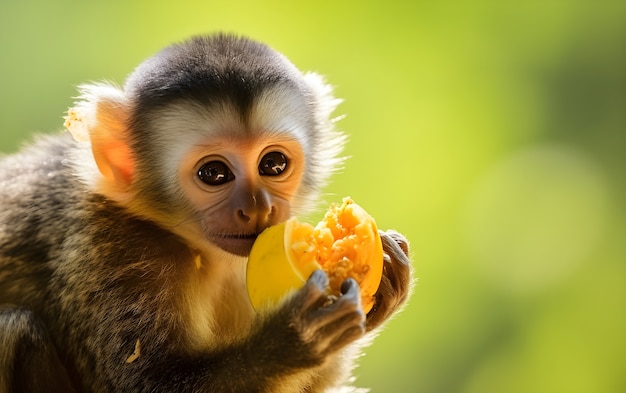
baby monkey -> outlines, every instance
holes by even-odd
[[[104,84],[82,85],[80,99],[69,112],[66,125],[72,132],[41,138],[18,153],[0,159],[0,392],[291,392],[351,391],[351,371],[362,347],[381,324],[398,311],[410,293],[411,277],[408,244],[403,236],[393,231],[381,232],[384,251],[384,274],[374,308],[365,316],[361,308],[358,284],[349,278],[342,286],[342,295],[330,302],[326,293],[327,276],[316,270],[301,289],[289,293],[274,310],[258,313],[251,306],[245,286],[246,260],[256,236],[267,227],[312,210],[327,180],[341,162],[339,156],[345,137],[334,129],[330,116],[338,102],[319,75],[299,72],[285,57],[259,42],[229,35],[210,35],[169,46],[144,62],[128,77],[123,87]]]

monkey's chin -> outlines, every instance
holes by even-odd
[[[253,244],[257,237],[256,233],[252,235],[238,236],[225,236],[213,237],[209,239],[210,241],[224,251],[239,256],[248,256],[251,250]]]

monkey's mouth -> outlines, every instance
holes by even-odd
[[[209,237],[210,241],[215,244],[223,250],[232,254],[243,256],[249,255],[252,246],[258,235],[258,233],[233,234],[215,234]]]

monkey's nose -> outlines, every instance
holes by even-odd
[[[262,192],[258,192],[256,193],[248,193],[242,198],[240,206],[236,211],[236,218],[239,223],[246,225],[253,225],[256,227],[266,225],[273,208],[271,205],[269,196]]]
[[[237,211],[237,215],[239,220],[244,223],[246,224],[250,223],[254,219],[256,215],[254,211],[251,209],[246,209],[249,211],[239,210]]]
[[[270,206],[265,205],[261,206],[252,207],[244,209],[239,209],[236,214],[239,222],[244,224],[259,223],[263,223],[267,222],[271,213],[272,209]]]

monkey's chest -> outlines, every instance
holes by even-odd
[[[256,315],[248,297],[245,285],[245,275],[242,268],[240,274],[230,274],[225,277],[214,274],[209,282],[205,282],[188,295],[190,308],[189,313],[189,321],[191,340],[201,347],[218,345],[227,342],[232,342],[247,337]]]

